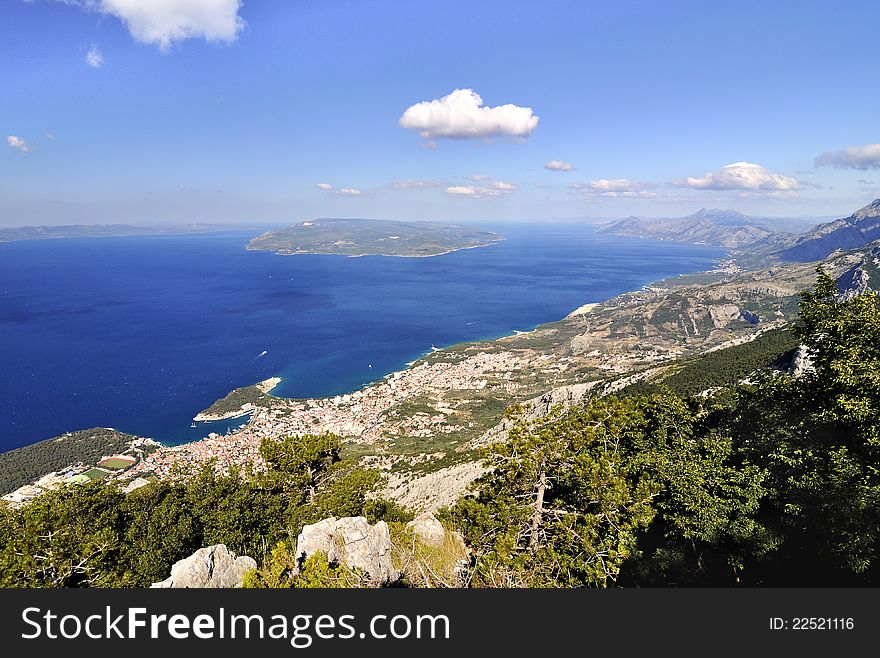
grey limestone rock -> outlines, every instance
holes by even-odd
[[[371,526],[365,517],[346,517],[340,518],[330,517],[313,524],[304,526],[297,540],[296,552],[300,565],[309,557],[319,551],[325,553],[330,563],[336,563],[361,572],[371,586],[381,586],[397,580],[398,574],[392,563],[392,546],[388,525],[382,520]]]
[[[241,587],[244,575],[247,571],[257,568],[255,560],[247,556],[237,556],[230,552],[224,544],[217,544],[200,549],[190,556],[175,563],[171,569],[171,575],[166,580],[153,584],[152,588],[234,588]]]
[[[406,528],[412,532],[423,544],[434,546],[440,546],[446,541],[446,530],[438,519],[431,512],[425,512],[416,517],[414,520],[407,523]]]

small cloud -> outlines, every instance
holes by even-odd
[[[6,137],[8,146],[18,150],[22,153],[27,153],[31,150],[29,146],[26,141],[14,135],[11,135]]]
[[[601,179],[584,183],[576,183],[571,185],[572,188],[582,192],[585,196],[592,197],[623,198],[656,198],[656,193],[650,190],[657,188],[655,184],[620,178],[622,179]]]
[[[409,179],[411,180],[396,181],[392,183],[392,187],[396,190],[417,190],[435,188],[439,187],[441,183],[431,180]]]
[[[104,59],[96,44],[93,43],[87,53],[85,58],[86,62],[90,67],[97,68],[103,67]]]
[[[482,97],[471,89],[458,89],[441,98],[417,103],[407,108],[399,119],[399,123],[403,128],[417,130],[433,149],[435,139],[441,138],[454,139],[487,139],[493,137],[508,137],[527,138],[537,126],[539,119],[530,108],[508,104],[494,107],[484,106]]]
[[[880,169],[880,144],[869,144],[863,146],[846,148],[839,151],[831,151],[823,153],[815,158],[815,167],[830,166],[841,169],[855,169],[859,170]]]
[[[570,171],[574,168],[572,164],[568,162],[559,160],[552,160],[547,162],[544,166],[544,168],[551,171],[555,171],[566,172]]]
[[[874,185],[876,181],[872,181],[865,179],[861,179],[857,180],[857,183],[865,185]]]
[[[495,181],[487,179],[487,177],[479,177],[480,184],[476,185],[464,185],[447,187],[445,191],[447,195],[458,197],[488,199],[494,199],[507,196],[519,188],[516,184],[503,181]]]
[[[56,138],[52,133],[46,132],[44,134],[46,138],[50,140],[51,141],[55,141]]]
[[[503,181],[495,181],[489,184],[489,188],[494,190],[501,191],[512,191],[517,189],[517,185],[512,183],[508,183]]]
[[[477,196],[478,192],[477,188],[473,186],[451,186],[446,188],[446,193],[453,196]]]
[[[331,194],[339,196],[360,196],[363,192],[359,189],[350,187],[338,188],[334,187],[332,184],[324,182],[319,182],[314,185],[316,188]]]
[[[776,192],[790,192],[799,188],[799,183],[796,179],[772,172],[757,164],[745,162],[737,162],[725,166],[716,171],[707,173],[701,177],[691,177],[673,182],[674,187],[685,187],[698,190],[738,190]]]

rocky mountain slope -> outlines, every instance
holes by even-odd
[[[819,226],[803,235],[791,246],[778,252],[778,257],[785,261],[804,262],[820,260],[837,250],[845,250],[859,248],[880,238],[880,199],[877,199],[849,216]]]

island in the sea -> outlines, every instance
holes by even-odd
[[[334,254],[352,256],[376,255],[406,257],[423,257],[440,255],[463,249],[487,246],[504,239],[499,234],[467,226],[430,222],[409,222],[367,219],[327,219],[323,218],[300,222],[285,228],[266,232],[252,239],[247,246],[248,250],[269,251],[282,255],[305,254]]]

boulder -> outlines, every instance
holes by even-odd
[[[244,575],[247,571],[257,568],[255,560],[247,556],[237,556],[229,551],[223,543],[200,549],[190,556],[172,565],[170,577],[163,581],[152,584],[152,588],[234,588],[241,587]]]
[[[392,565],[392,546],[388,525],[382,520],[371,526],[365,517],[349,517],[339,518],[331,517],[313,524],[304,526],[297,540],[296,553],[300,568],[307,558],[319,551],[325,553],[330,563],[337,563],[362,573],[370,586],[381,586],[396,581],[399,575]]]
[[[445,543],[446,537],[446,530],[438,519],[431,512],[426,512],[421,514],[407,524],[406,529],[410,531],[424,544],[431,546],[441,546]]]

